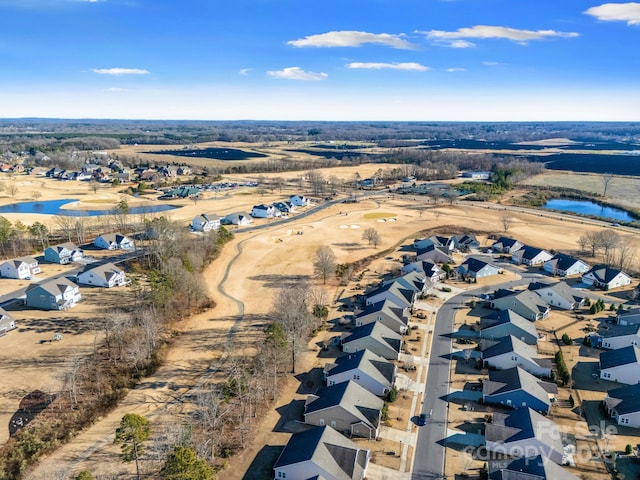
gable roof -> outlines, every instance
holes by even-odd
[[[486,424],[485,435],[487,442],[494,442],[507,443],[534,438],[560,452],[563,452],[563,446],[560,433],[556,424],[552,421],[528,407],[514,410],[507,414],[494,412],[492,422]]]
[[[500,326],[500,325],[511,324],[535,337],[538,336],[537,330],[533,323],[515,312],[508,309],[507,310],[495,311],[488,315],[480,318],[480,326],[481,330],[485,330]]]
[[[196,217],[205,223],[214,222],[220,221],[220,217],[218,215],[211,213],[206,213],[208,214],[202,213],[204,214],[201,214]]]
[[[75,243],[69,242],[59,244],[48,247],[49,248],[59,253],[60,252],[66,249],[69,250],[73,251],[75,250],[79,250],[79,247],[74,244]]]
[[[520,255],[521,259],[532,260],[541,253],[548,253],[543,249],[527,245],[525,245],[520,249],[516,252],[521,252]]]
[[[504,248],[509,248],[516,244],[522,244],[517,240],[512,238],[506,237],[501,237],[492,245],[499,245],[503,247]]]
[[[550,404],[548,393],[557,393],[558,389],[556,383],[546,382],[541,380],[519,367],[514,367],[503,370],[489,370],[489,380],[483,382],[483,395],[496,395],[521,390],[530,394],[546,404]]]
[[[626,273],[621,270],[609,267],[605,265],[595,265],[587,272],[583,275],[591,275],[598,281],[606,284],[610,282],[614,279],[620,274],[628,276]]]
[[[328,426],[311,429],[293,434],[274,465],[274,469],[311,460],[317,465],[321,467],[336,480],[342,480],[361,479],[368,462],[369,451],[358,448],[356,444]]]
[[[339,406],[343,408],[355,417],[377,429],[384,401],[354,381],[350,380],[348,381],[321,388],[315,394],[308,397],[305,406],[305,415],[330,408]]]
[[[551,259],[545,263],[553,264],[557,270],[567,271],[569,269],[577,263],[580,262],[584,263],[586,266],[586,263],[580,259],[569,255],[560,253],[556,253]]]
[[[501,462],[491,462],[490,467],[489,480],[579,480],[579,477],[573,474],[543,455],[528,457],[524,457],[512,460]]]
[[[90,272],[96,275],[101,277],[107,281],[108,281],[113,277],[122,274],[124,270],[122,270],[112,263],[109,262],[96,266],[92,268],[89,266],[81,273],[86,273]]]
[[[380,322],[372,322],[365,325],[353,328],[348,336],[344,337],[342,341],[343,344],[351,342],[363,338],[370,337],[382,344],[387,346],[396,352],[399,352],[401,347],[402,341],[401,336]]]
[[[347,354],[337,358],[334,363],[326,366],[325,371],[329,376],[358,369],[378,381],[384,384],[393,384],[395,371],[395,366],[384,358],[366,349],[356,352]]]
[[[499,267],[493,264],[474,257],[467,257],[465,261],[460,265],[465,267],[467,271],[476,273],[480,271],[484,268],[488,266],[493,268],[499,271]]]
[[[554,292],[559,296],[564,299],[570,302],[580,302],[585,299],[577,294],[577,291],[572,288],[564,281],[549,284],[542,282],[531,282],[527,288],[529,290],[536,292],[540,294],[538,291],[543,290],[550,290]]]
[[[507,335],[509,336],[501,337],[492,342],[483,341],[482,344],[487,346],[481,348],[483,360],[512,352],[524,357],[532,359],[538,357],[535,348],[523,342],[517,338],[511,335]]]
[[[412,303],[415,291],[404,287],[398,282],[393,281],[388,283],[383,284],[372,291],[365,294],[367,298],[383,293],[388,291],[396,296],[398,299],[406,301],[407,305],[409,305]]]
[[[640,324],[633,324],[629,325],[606,325],[606,330],[604,325],[598,330],[598,334],[600,337],[609,339],[612,338],[634,335],[640,336]]]
[[[601,370],[620,366],[633,364],[637,366],[640,362],[640,348],[634,345],[629,345],[629,346],[614,350],[604,351],[600,353],[600,366]]]
[[[120,233],[108,233],[104,234],[98,235],[108,243],[114,243],[119,244],[123,242],[124,240],[128,240],[128,237]]]
[[[53,295],[57,297],[63,295],[67,290],[79,288],[76,284],[64,277],[55,278],[38,283],[33,283],[28,286],[26,292],[29,292],[37,288],[40,288]]]
[[[406,326],[408,323],[408,317],[402,314],[406,307],[399,306],[390,300],[386,299],[385,300],[366,305],[360,310],[355,313],[355,317],[357,318],[369,315],[378,312],[383,313],[393,318],[397,319],[398,322]]]
[[[35,263],[37,264],[38,263],[36,259],[31,256],[24,256],[22,257],[21,257],[9,260],[4,263],[9,263],[14,265],[17,269],[20,265],[24,264],[31,265]]]
[[[512,300],[512,304],[508,308],[515,310],[518,305],[523,307],[531,312],[536,314],[543,313],[543,314],[549,310],[548,304],[541,299],[540,296],[529,290],[514,291],[499,289],[494,295],[494,300],[509,298]],[[504,302],[498,302],[501,304]]]
[[[618,414],[622,414],[622,415],[631,413],[640,412],[640,384],[634,384],[609,390],[607,393],[607,398],[605,400],[607,404],[610,408],[615,408]]]

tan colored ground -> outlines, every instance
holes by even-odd
[[[487,233],[501,233],[500,211],[475,206],[439,205],[436,212],[419,197],[400,196],[333,206],[299,222],[258,232],[239,234],[224,250],[221,256],[204,274],[208,281],[210,294],[217,304],[215,309],[185,320],[177,327],[184,333],[177,338],[164,367],[128,395],[122,406],[45,460],[36,469],[33,478],[43,478],[46,474],[59,470],[75,472],[87,467],[95,473],[130,472],[132,467],[120,464],[116,450],[111,444],[116,425],[124,413],[135,412],[149,416],[157,425],[179,421],[181,409],[176,401],[207,374],[207,368],[217,364],[227,333],[238,313],[237,304],[216,290],[224,275],[226,266],[231,264],[228,278],[223,285],[224,291],[245,304],[245,318],[235,339],[237,349],[251,351],[249,343],[255,335],[255,324],[263,322],[275,290],[305,275],[311,275],[313,253],[321,245],[330,245],[340,262],[355,260],[376,252],[361,239],[363,230],[368,227],[377,228],[383,241],[378,250],[389,247],[404,239],[411,240],[417,231],[439,225],[473,229]],[[601,228],[585,223],[562,221],[519,210],[508,212],[516,219],[508,234],[528,243],[558,250],[573,250],[577,248],[577,239],[585,229]],[[232,211],[249,210],[252,205],[284,198],[293,192],[255,197],[248,190],[246,195],[212,196],[194,203],[188,200],[170,203],[183,205],[180,209],[163,214],[188,223],[193,216],[204,211],[222,214]],[[231,459],[224,478],[241,478],[257,451],[265,444],[283,445],[289,436],[271,432],[278,415],[272,409],[254,436],[255,441],[246,453]],[[96,198],[86,185],[28,178],[30,188],[43,192],[40,200],[56,198]],[[122,198],[113,188],[100,189],[98,198],[117,202]],[[12,221],[52,221],[44,215],[5,216]],[[283,392],[281,404],[288,404],[297,385],[292,379]],[[365,217],[372,212],[394,214],[395,222]],[[374,269],[381,272],[389,266],[398,265],[397,260],[385,260]],[[318,365],[312,350],[305,364],[311,367]],[[334,298],[341,289],[332,285],[330,297]],[[640,244],[637,236],[624,233],[636,245]],[[4,191],[0,203],[13,201]],[[16,197],[28,201],[30,194],[21,192]],[[341,169],[341,175],[354,175],[353,170]],[[417,206],[430,208],[420,216]],[[361,164],[356,170],[363,176],[367,175]],[[17,176],[14,181],[23,181],[23,177]]]

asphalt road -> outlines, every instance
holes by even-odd
[[[421,413],[426,413],[428,417],[426,426],[419,427],[411,478],[416,480],[421,479],[444,479],[448,405],[446,398],[449,393],[449,375],[451,364],[450,355],[452,348],[452,338],[446,335],[452,332],[456,310],[473,297],[482,293],[484,289],[478,288],[460,293],[446,301],[440,308],[437,314],[433,334],[433,341],[430,353],[427,378]],[[528,283],[535,279],[540,279],[543,275],[532,273],[525,273],[521,279],[493,286],[493,288],[509,288]],[[506,269],[510,267],[502,265]]]

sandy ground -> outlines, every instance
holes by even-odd
[[[362,231],[370,226],[379,231],[382,241],[378,250],[393,246],[405,238],[408,244],[417,231],[430,227],[451,225],[488,233],[501,233],[500,212],[475,206],[441,205],[434,209],[422,199],[405,196],[330,207],[298,222],[257,232],[239,234],[224,250],[222,256],[204,272],[211,296],[218,303],[215,309],[182,321],[177,328],[183,333],[177,336],[163,367],[129,394],[120,407],[39,464],[31,478],[43,478],[55,471],[76,472],[87,467],[95,473],[131,472],[132,466],[122,465],[117,457],[117,449],[111,445],[114,430],[123,414],[133,412],[144,414],[158,424],[179,419],[181,414],[180,399],[189,392],[192,386],[214,375],[231,327],[235,325],[239,330],[234,336],[234,351],[251,351],[251,341],[269,309],[275,290],[312,274],[313,253],[321,245],[331,245],[339,262],[352,261],[374,253],[375,249],[362,240]],[[577,240],[584,230],[600,228],[587,223],[559,220],[520,210],[508,213],[515,219],[508,235],[538,246],[568,251],[577,250]],[[228,211],[250,210],[251,205],[286,198],[290,193],[257,196],[246,191],[227,196],[213,196],[194,203],[190,201],[172,202],[183,206],[164,215],[187,223],[196,213],[213,212],[221,215]],[[273,409],[265,418],[247,453],[231,459],[224,478],[241,478],[253,459],[253,454],[265,445],[285,445],[288,435],[272,433],[277,415]],[[86,205],[97,199],[89,189],[73,191],[67,182],[46,181],[32,184],[43,192],[41,200],[56,198],[83,198]],[[117,203],[122,197],[109,187],[99,190],[99,198]],[[280,397],[283,404],[289,403],[297,384],[291,379]],[[45,215],[21,215],[21,222],[52,221]],[[311,351],[304,364],[310,368],[317,364],[315,353]],[[239,302],[244,304],[244,318],[237,323]],[[385,220],[366,217],[371,212],[384,213]],[[639,245],[638,236],[622,233],[635,245]],[[26,189],[16,196],[21,200],[30,199]],[[329,289],[332,299],[340,291],[333,284]],[[5,197],[1,199],[5,204],[16,200]],[[7,214],[7,218],[14,222],[19,218]],[[224,295],[217,288],[221,283],[224,292],[232,298]],[[360,174],[364,171],[362,165],[357,167]],[[22,181],[21,176],[12,181]]]

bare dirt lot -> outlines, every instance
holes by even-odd
[[[418,231],[441,226],[444,234],[452,229],[467,229],[483,235],[502,232],[500,212],[466,204],[434,206],[420,197],[402,196],[386,196],[350,204],[335,205],[297,222],[260,231],[240,233],[225,248],[221,257],[204,272],[210,295],[217,304],[216,308],[181,322],[178,327],[179,332],[164,366],[130,393],[119,408],[40,463],[32,478],[45,478],[55,471],[76,472],[86,467],[95,473],[131,473],[133,466],[120,463],[117,448],[112,445],[113,433],[123,414],[132,412],[147,415],[158,426],[180,422],[184,411],[179,399],[211,372],[224,352],[230,328],[235,325],[238,329],[233,338],[233,353],[251,352],[254,339],[270,309],[275,291],[313,274],[312,257],[319,246],[328,245],[334,250],[338,263],[354,261],[391,247],[402,241],[409,244]],[[57,345],[40,345],[35,332],[12,332],[0,341],[10,348],[3,349],[3,355],[18,362],[30,363],[35,367],[24,382],[0,382],[0,391],[16,401],[20,393],[36,389],[56,389],[55,368],[43,364],[47,358],[45,348],[70,348],[56,354],[62,363],[71,353],[91,346],[97,330],[85,333],[70,333]],[[584,231],[602,228],[584,223],[563,221],[523,211],[510,212],[514,219],[509,235],[537,246],[572,252],[578,249],[577,239]],[[116,189],[105,187],[94,194],[86,184],[65,182],[16,176],[13,180],[2,177],[0,181],[26,182],[14,199],[8,196],[0,197],[0,204],[32,199],[34,190],[42,192],[40,200],[60,198],[79,198],[85,208],[98,198],[115,204],[123,198]],[[250,210],[252,205],[287,198],[293,191],[262,195],[246,190],[228,195],[213,194],[195,203],[189,200],[170,202],[181,207],[163,214],[187,224],[193,216],[204,211],[222,214],[233,211]],[[266,445],[283,445],[289,436],[271,431],[277,422],[277,413],[273,411],[267,415],[254,436],[254,441],[245,454],[230,459],[224,478],[242,478],[257,452]],[[27,224],[35,221],[54,222],[49,216],[6,214],[12,223],[18,219]],[[380,233],[381,243],[375,248],[362,239],[362,231],[369,227],[374,228]],[[361,165],[330,172],[351,178],[356,170],[364,177],[368,171]],[[289,393],[297,390],[296,380],[290,379],[290,386],[283,390],[282,403],[290,403]],[[398,264],[396,260],[385,260],[373,269],[378,272]],[[311,368],[318,363],[314,345],[305,364]],[[343,288],[332,282],[328,287],[330,298],[335,298]],[[636,234],[620,233],[636,248],[640,243]],[[72,341],[81,337],[84,347],[74,348]],[[159,202],[153,199],[138,200],[127,197],[127,202]],[[86,307],[81,304],[67,314],[75,315]],[[244,316],[238,317],[240,304],[244,307]],[[50,336],[58,328],[37,335]],[[1,408],[9,412],[12,407],[10,402]]]

